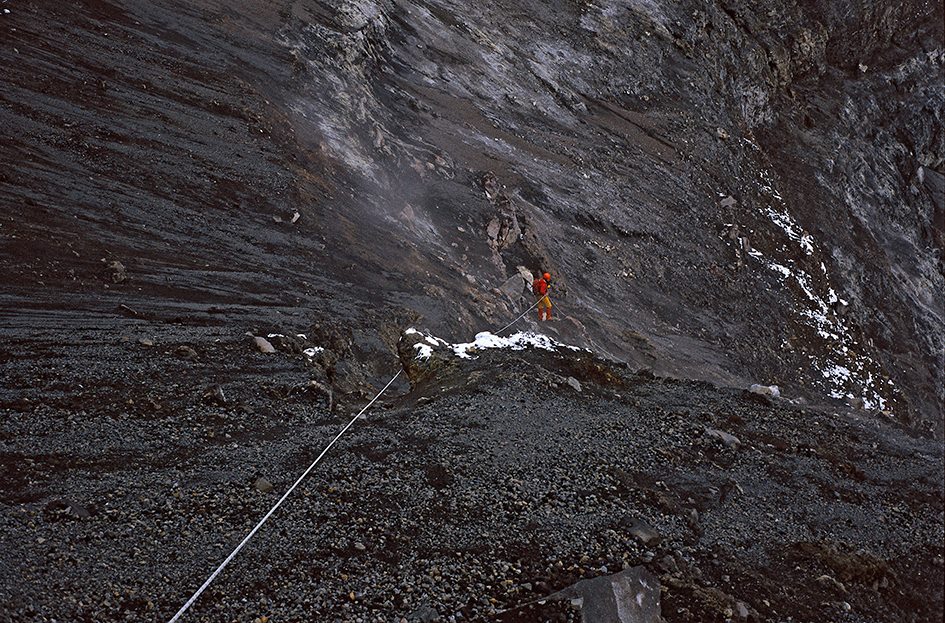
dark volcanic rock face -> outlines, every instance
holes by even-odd
[[[942,3],[931,2],[615,2],[210,1],[0,0],[0,534],[0,620],[166,620],[357,410],[402,366],[406,373],[198,602],[192,620],[504,620],[575,620],[567,603],[534,603],[583,581],[639,566],[658,576],[666,621],[937,621],[942,619],[942,405],[945,400],[945,101]],[[589,351],[477,353],[478,359],[423,358],[425,334],[404,334],[409,326],[457,342],[508,322],[533,302],[523,287],[537,269],[552,271],[556,322],[537,324],[539,331]],[[739,390],[752,384],[778,385],[789,402]]]
[[[306,309],[375,332],[381,321],[418,315],[437,334],[460,336],[510,317],[520,303],[494,291],[521,265],[554,272],[561,334],[612,357],[674,374],[737,384],[757,381],[888,410],[905,422],[942,431],[943,376],[942,11],[940,2],[768,5],[633,2],[452,5],[448,3],[298,2],[260,7],[258,3],[90,2],[71,7],[25,1],[6,3],[2,23],[2,215],[5,307],[112,310],[120,302],[169,318],[211,305]],[[110,267],[117,260],[128,272],[119,281]]]

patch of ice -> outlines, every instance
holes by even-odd
[[[307,340],[307,336],[304,334],[298,333],[300,334],[296,334],[296,337],[301,338],[299,339]]]
[[[325,349],[321,347],[312,347],[306,349],[302,351],[304,355],[310,358],[314,358],[318,354],[324,351]]]
[[[273,334],[268,334],[268,338],[284,338],[285,336],[286,335],[275,333],[271,333]]]

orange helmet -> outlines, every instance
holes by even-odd
[[[543,279],[547,281],[550,280],[551,276],[550,273],[546,272],[543,275]]]

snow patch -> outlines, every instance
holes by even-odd
[[[325,350],[323,347],[311,347],[302,351],[304,355],[310,358],[314,358],[317,355]]]
[[[768,258],[759,250],[752,248],[747,254],[778,275],[786,286],[792,281],[802,293],[796,311],[802,319],[826,344],[828,355],[824,357],[810,357],[811,364],[823,377],[821,388],[829,397],[852,400],[859,397],[866,409],[885,409],[886,401],[879,392],[896,388],[891,382],[884,379],[882,387],[878,386],[870,370],[876,371],[880,368],[860,347],[843,318],[835,312],[837,305],[846,306],[848,302],[839,297],[830,283],[830,277],[825,262],[819,262],[821,275],[816,278],[799,268],[791,257],[774,261]],[[788,238],[796,243],[805,256],[811,256],[816,248],[813,238],[800,227],[785,208],[765,207],[764,214],[786,234]],[[762,176],[761,188],[783,204],[783,200],[775,190],[770,176],[765,172]],[[790,253],[786,248],[781,247],[781,253]],[[825,283],[825,287],[815,285]]]
[[[477,351],[492,349],[506,349],[518,351],[528,348],[537,348],[550,351],[555,351],[561,348],[577,351],[581,348],[561,343],[545,335],[531,332],[518,332],[505,338],[487,331],[478,333],[473,342],[452,344],[438,337],[425,334],[411,327],[404,332],[408,335],[422,335],[424,340],[413,345],[417,352],[416,358],[423,360],[429,359],[432,355],[435,348],[448,348],[455,356],[465,359],[472,359]]]
[[[461,358],[472,358],[470,351],[475,352],[476,350],[506,348],[513,350],[523,350],[530,347],[553,351],[560,347],[576,350],[581,350],[576,347],[562,344],[545,335],[528,332],[519,332],[504,338],[489,332],[479,332],[473,342],[451,345],[453,352]]]
[[[433,348],[429,344],[421,343],[414,344],[414,348],[418,351],[415,359],[422,360],[427,360],[433,355]]]

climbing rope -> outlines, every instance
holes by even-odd
[[[358,412],[324,449],[305,471],[256,525],[206,580],[203,584],[167,623],[176,623],[179,619],[199,597],[220,573],[282,504],[294,490],[308,475],[328,451],[357,420],[390,386],[400,375],[404,369],[401,368],[367,405]]]
[[[498,335],[505,330],[510,327],[521,319],[527,314],[538,306],[542,299],[543,298],[539,298],[535,303],[523,312],[516,318],[511,322],[495,333]]]
[[[322,459],[333,445],[350,429],[362,414],[366,412],[403,372],[402,367],[375,396],[368,404],[364,406],[332,440],[294,483],[213,572],[194,594],[187,601],[173,617],[167,623],[176,623],[180,618],[193,604],[215,579],[273,514]],[[496,332],[496,336],[520,320],[537,306],[541,298],[532,305],[511,322]]]

